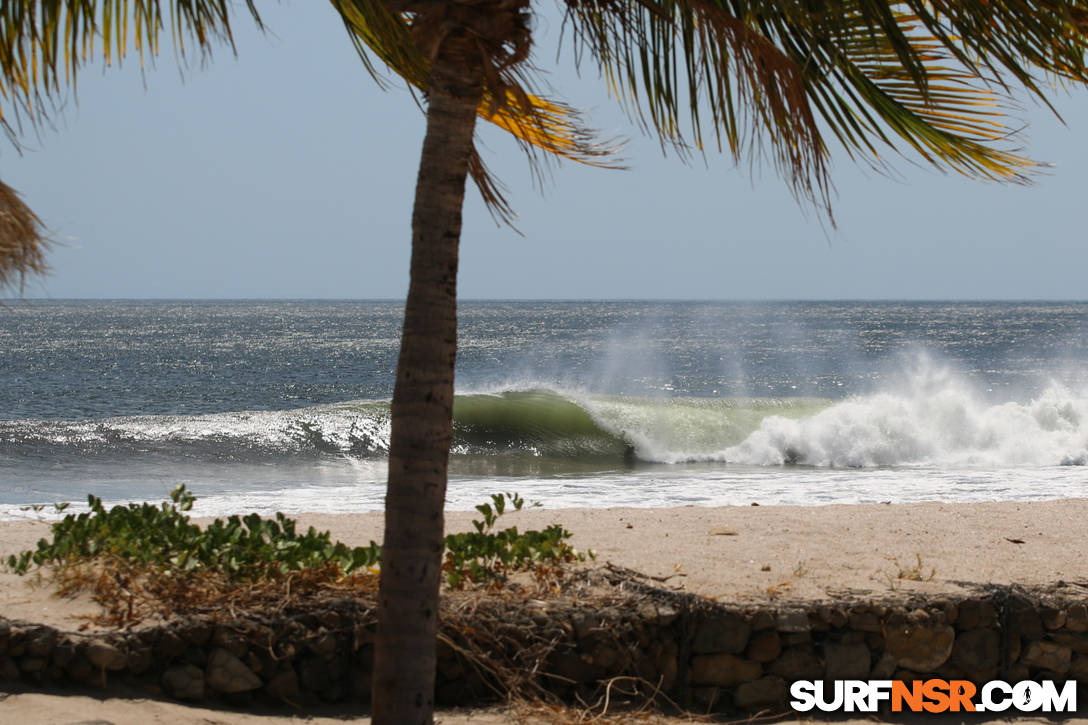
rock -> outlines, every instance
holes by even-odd
[[[1021,663],[1012,664],[1008,669],[1008,676],[1001,678],[1006,681],[1014,683],[1030,679],[1030,675],[1029,668],[1025,665]]]
[[[868,637],[871,633],[856,631],[849,631],[842,634],[839,642],[843,644],[862,644],[866,643]]]
[[[714,654],[712,655],[699,655],[692,658],[691,667],[691,680],[693,685],[733,686],[740,683],[757,679],[762,673],[762,664],[737,657],[731,654]]]
[[[952,601],[946,601],[943,603],[943,607],[945,618],[945,622],[949,624],[957,623],[958,617],[958,605]]]
[[[772,630],[760,630],[751,635],[746,651],[746,657],[752,661],[764,663],[772,661],[778,657],[781,652],[781,640],[777,631]]]
[[[777,615],[776,622],[776,628],[781,632],[791,633],[806,632],[811,631],[811,625],[809,619],[808,614],[805,610],[793,608],[780,610]]]
[[[128,661],[127,654],[114,645],[103,641],[91,641],[85,649],[85,655],[92,665],[102,670],[108,670],[115,671],[124,669]]]
[[[260,678],[249,669],[239,658],[222,648],[216,648],[210,655],[206,670],[206,677],[207,685],[215,691],[227,694],[231,694],[251,691],[259,688],[262,684]]]
[[[1088,632],[1088,605],[1082,604],[1076,604],[1069,607],[1066,611],[1066,620],[1065,625],[1066,629],[1075,632]]]
[[[571,621],[576,635],[578,639],[585,639],[595,632],[603,628],[604,624],[599,616],[595,616],[589,612],[575,612],[571,617]]]
[[[784,679],[773,675],[769,675],[750,682],[744,682],[737,687],[734,696],[734,704],[741,709],[750,710],[762,707],[782,705],[786,702],[788,695],[788,687]]]
[[[772,673],[780,676],[788,681],[803,680],[814,680],[823,678],[823,663],[813,653],[799,649],[786,649],[777,660],[770,664],[768,668]]]
[[[188,663],[202,668],[206,665],[208,658],[208,654],[206,649],[202,647],[193,645],[187,648],[183,656],[184,661]]]
[[[185,653],[188,646],[186,642],[177,634],[170,630],[163,630],[160,634],[154,646],[154,650],[157,657],[167,659],[180,656]]]
[[[239,658],[243,657],[246,653],[248,649],[248,643],[246,637],[242,634],[228,627],[218,627],[212,636],[212,643],[224,649],[233,655]]]
[[[692,699],[704,709],[708,712],[713,711],[720,702],[721,698],[721,690],[717,687],[693,687],[691,690]]]
[[[1019,596],[1011,596],[1006,603],[1006,617],[1008,624],[1008,631],[1013,634],[1029,640],[1042,638],[1045,632],[1040,615],[1031,601]]]
[[[244,632],[244,636],[249,644],[250,648],[263,649],[267,649],[272,643],[274,636],[273,628],[253,623],[249,623]],[[361,628],[363,625],[356,625]]]
[[[302,686],[307,692],[325,692],[329,687],[331,682],[326,661],[322,658],[317,656],[307,656],[299,663],[299,679]]]
[[[371,628],[362,624],[356,624],[353,630],[353,649],[356,650],[368,645],[373,644],[375,633]]]
[[[26,653],[28,637],[27,631],[17,627],[12,627],[9,634],[7,654],[14,658],[20,657]]]
[[[286,667],[278,672],[271,678],[265,686],[265,692],[272,698],[283,701],[290,701],[296,699],[299,693],[299,687],[297,675],[292,667]]]
[[[140,674],[148,670],[151,666],[153,662],[153,648],[144,646],[129,652],[127,668],[133,674]]]
[[[83,655],[77,654],[65,667],[68,677],[77,682],[86,683],[96,679],[100,681],[101,670],[93,666]]]
[[[710,619],[706,619],[698,623],[692,643],[692,652],[697,654],[714,653],[726,653],[735,654],[743,651],[749,638],[750,628],[748,624],[743,618],[733,615],[725,615]]]
[[[811,644],[812,640],[811,632],[785,632],[780,634],[781,641],[784,646],[806,645]]]
[[[1020,658],[1020,662],[1029,667],[1048,670],[1061,675],[1067,673],[1071,663],[1072,651],[1070,647],[1052,642],[1042,641],[1032,641],[1027,646]]]
[[[983,628],[990,628],[996,625],[998,620],[997,609],[990,600],[967,600],[959,603],[957,616],[955,621],[958,628],[962,630],[967,630]]]
[[[1022,650],[1022,641],[1020,637],[1006,633],[1005,642],[1005,649],[1008,664],[1017,662],[1020,657]]]
[[[884,653],[872,669],[871,675],[872,679],[891,679],[896,669],[897,663],[894,657],[887,653]]]
[[[854,610],[849,613],[848,619],[849,625],[852,630],[864,632],[876,632],[878,633],[883,631],[883,624],[879,616],[875,613],[871,611],[861,610]]]
[[[963,673],[969,675],[973,673],[983,672],[1000,664],[1000,636],[996,631],[988,629],[977,629],[959,633],[957,637],[949,660],[949,664]]]
[[[24,656],[19,663],[19,669],[23,672],[30,674],[39,673],[43,671],[48,664],[48,659],[44,657],[40,657]]]
[[[1072,659],[1069,671],[1069,675],[1082,683],[1088,682],[1088,657],[1077,653]]]
[[[58,644],[53,650],[50,658],[50,662],[53,667],[64,668],[76,655],[76,647],[71,641],[66,639]]]
[[[1060,608],[1047,605],[1041,607],[1039,612],[1041,617],[1044,628],[1051,631],[1060,629],[1065,625],[1066,619],[1066,612]]]
[[[339,685],[339,681],[343,679],[347,672],[349,663],[348,657],[335,657],[327,661],[327,669],[330,681],[335,686]]]
[[[630,658],[625,651],[619,648],[616,644],[609,642],[598,642],[589,654],[589,662],[608,673],[614,673],[626,667],[630,662]]]
[[[161,682],[164,691],[172,697],[182,700],[203,700],[205,689],[205,681],[204,672],[194,665],[185,664],[167,669],[162,675]]]
[[[923,626],[932,623],[934,620],[934,615],[932,615],[926,609],[917,608],[907,613],[906,618],[907,622],[913,625]]]
[[[889,627],[886,636],[886,644],[885,651],[895,657],[901,667],[920,672],[933,672],[948,659],[954,646],[955,632],[950,625],[927,625],[919,626],[903,624],[893,627]]]
[[[656,606],[657,611],[656,624],[663,627],[672,624],[679,616],[679,612],[676,608],[659,602]]]
[[[671,690],[678,674],[678,646],[675,638],[669,637],[654,646],[654,652],[657,674],[661,681],[660,688],[666,692]]]
[[[315,615],[319,623],[323,626],[329,629],[337,629],[341,627],[342,619],[339,613],[334,610],[326,610]]]
[[[180,634],[187,642],[200,648],[207,643],[212,634],[212,625],[204,622],[196,621],[190,623]]]
[[[334,633],[324,632],[317,636],[308,643],[308,647],[311,652],[330,661],[335,655],[337,648],[337,638]]]
[[[43,628],[29,637],[26,648],[26,654],[32,657],[41,658],[48,658],[51,654],[57,642],[57,635],[56,631],[49,628]]]
[[[825,661],[825,679],[829,680],[848,679],[867,679],[870,673],[871,657],[869,649],[864,643],[829,643],[824,647]]]
[[[1064,631],[1059,631],[1050,633],[1051,640],[1068,646],[1075,652],[1082,654],[1088,654],[1088,635]]]
[[[820,617],[832,628],[837,629],[841,629],[847,625],[849,620],[847,614],[841,609],[837,607],[822,606],[819,611]]]
[[[752,614],[749,623],[752,630],[758,631],[758,630],[774,628],[776,623],[775,616],[767,610],[762,609]]]
[[[253,672],[259,675],[265,670],[265,662],[257,655],[251,651],[246,653],[243,661]]]
[[[11,657],[5,656],[0,656],[0,681],[18,681],[20,677],[19,667]]]

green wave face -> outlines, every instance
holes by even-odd
[[[619,396],[593,396],[583,403],[595,420],[606,430],[617,431],[634,447],[640,459],[666,463],[720,458],[724,449],[740,444],[770,415],[799,419],[813,415],[831,404],[830,400],[809,398],[642,398]]]
[[[454,453],[462,455],[485,455],[493,453],[515,453],[526,455],[561,458],[618,460],[630,455],[629,445],[622,435],[610,431],[599,425],[587,411],[574,402],[550,391],[524,391],[485,395],[457,396],[454,402]]]
[[[640,460],[666,463],[715,459],[728,447],[741,443],[769,415],[797,418],[809,416],[828,406],[830,401],[819,399],[755,399],[643,398],[620,396],[566,395],[544,390],[479,395],[458,396],[454,403],[454,455],[481,456],[500,453],[583,461],[618,462]]]

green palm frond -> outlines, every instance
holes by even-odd
[[[829,186],[827,137],[838,140],[851,155],[883,167],[882,149],[912,149],[931,164],[985,179],[1024,181],[1035,164],[1014,152],[1006,120],[1015,105],[1008,93],[1014,84],[1043,99],[1045,77],[1087,81],[1088,11],[1079,4],[1057,0],[1009,1],[849,0],[569,0],[566,19],[576,39],[576,51],[595,60],[611,90],[643,125],[682,149],[703,146],[708,127],[719,148],[729,149],[736,158],[768,152],[799,196],[826,203]]]
[[[4,0],[0,5],[0,120],[11,133],[10,121],[26,118],[35,124],[48,116],[58,98],[75,85],[81,67],[100,58],[107,64],[120,63],[131,51],[139,56],[141,64],[159,52],[160,36],[168,21],[172,44],[181,60],[189,53],[188,43],[192,43],[205,55],[217,42],[233,46],[231,23],[234,3],[229,0]],[[254,0],[245,0],[245,7],[260,27],[261,21]]]

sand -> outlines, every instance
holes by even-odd
[[[524,510],[505,516],[503,524],[536,529],[558,522],[574,533],[574,546],[597,551],[597,564],[613,563],[657,578],[659,585],[725,601],[755,601],[769,599],[826,599],[848,594],[877,596],[893,592],[957,593],[988,584],[1050,585],[1060,581],[1088,592],[1088,499],[1022,503],[843,505],[816,507],[757,506],[717,508]],[[92,698],[20,692],[0,702],[0,722],[66,723],[98,719],[113,723],[251,722],[241,715],[144,700],[97,700]],[[95,611],[93,602],[53,598],[48,587],[29,587],[27,579],[0,572],[0,611],[6,616],[75,630],[81,623],[77,616]],[[380,539],[381,517],[377,514],[341,515],[299,515],[300,523],[328,530],[345,543],[358,544]],[[31,546],[48,532],[48,522],[0,522],[0,553],[5,555]],[[443,716],[450,724],[514,722],[499,711]],[[474,513],[449,513],[447,530],[469,530]],[[291,718],[262,718],[261,722],[296,722]]]

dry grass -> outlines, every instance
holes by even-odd
[[[674,725],[678,723],[709,723],[714,721],[707,716],[691,715],[672,715],[668,716],[642,708],[613,712],[583,707],[573,707],[559,704],[536,701],[520,700],[510,703],[510,713],[516,722],[528,725],[580,725],[584,724],[605,725]]]
[[[293,571],[256,582],[239,582],[215,573],[188,574],[163,571],[152,566],[139,566],[114,557],[98,557],[92,560],[64,566],[54,572],[59,594],[64,595],[86,592],[104,610],[92,620],[101,625],[113,627],[130,627],[144,620],[182,615],[201,615],[214,619],[232,619],[247,614],[276,615],[314,603],[322,599],[376,595],[379,576],[369,572],[345,576],[337,565]]]

